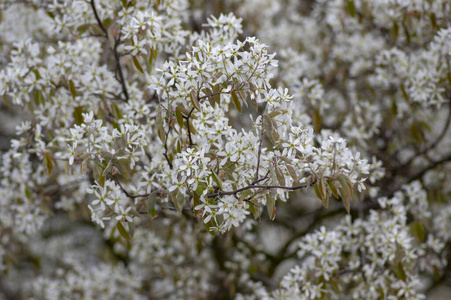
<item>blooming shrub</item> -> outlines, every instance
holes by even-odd
[[[361,0],[275,1],[243,0],[202,2],[181,0],[47,1],[4,1],[0,7],[0,89],[2,114],[10,117],[0,129],[6,142],[1,152],[0,217],[0,295],[5,298],[167,299],[423,299],[449,278],[448,254],[451,236],[450,184],[451,136],[448,131],[451,120],[451,4],[446,1],[369,1]]]

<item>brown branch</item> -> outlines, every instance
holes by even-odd
[[[90,3],[94,13],[96,19],[98,24],[103,32],[104,32],[106,38],[108,38],[108,35],[107,30],[100,19],[95,6],[94,0],[91,0]]]
[[[116,183],[124,193],[127,197],[132,198],[144,198],[150,196],[154,191],[150,193],[144,194],[133,195],[128,192],[121,184],[117,178],[112,174],[110,174],[112,178],[113,178]]]
[[[307,185],[302,185],[290,187],[277,185],[252,185],[252,184],[245,187],[232,191],[226,191],[208,194],[207,195],[208,198],[213,198],[219,196],[231,195],[235,195],[240,192],[251,189],[262,189],[266,190],[273,189],[283,189],[293,191],[295,190],[309,187],[311,185],[305,184]]]

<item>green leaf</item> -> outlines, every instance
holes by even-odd
[[[215,226],[215,225],[212,220],[208,221],[210,222],[204,223],[204,225],[207,231],[210,235],[215,236],[215,232],[210,229]]]
[[[393,25],[390,31],[390,37],[393,43],[396,43],[399,33],[399,26],[397,22],[395,21],[394,20]]]
[[[279,166],[276,165],[275,167],[275,171],[278,183],[280,184],[278,185],[285,186],[286,184],[285,177],[282,171]]]
[[[130,237],[133,238],[135,230],[135,226],[134,222],[128,222],[127,221],[130,234]]]
[[[117,119],[122,119],[122,114],[119,108],[116,103],[112,103],[113,111],[116,118]]]
[[[177,107],[175,112],[177,121],[177,122],[181,129],[182,127],[183,129],[183,116],[181,111],[180,111]]]
[[[348,11],[351,16],[351,17],[355,17],[355,5],[353,0],[348,0],[347,3],[347,7]]]
[[[337,191],[335,187],[332,183],[332,182],[328,180],[326,181],[335,198],[339,199],[339,196]]]
[[[255,206],[255,205],[250,202],[248,202],[249,206],[249,210],[253,215],[255,220],[256,219],[259,217],[259,208]]]
[[[276,211],[275,203],[275,199],[269,192],[266,197],[267,203],[266,205],[268,214],[270,218],[273,221],[275,219]]]
[[[221,88],[219,84],[215,84],[217,85],[213,86],[212,91],[214,95],[215,96],[212,96],[215,102],[219,105],[220,103],[220,94]]]
[[[222,183],[222,181],[217,174],[216,174],[213,170],[211,174],[213,179],[217,184],[219,189],[222,190],[223,190]]]
[[[52,157],[51,153],[46,152],[44,156],[45,156],[45,159],[47,168],[49,175],[52,173],[53,167]]]
[[[175,203],[174,203],[177,209],[181,212],[183,211],[183,208],[185,204],[185,197],[181,192],[177,191],[177,193],[175,197]]]
[[[149,196],[147,202],[147,207],[150,215],[154,218],[156,214],[155,206],[156,198],[156,193],[154,190]]]
[[[200,198],[199,194],[195,191],[193,193],[193,206],[194,208],[199,205],[200,205]]]
[[[424,228],[422,224],[418,222],[416,222],[414,226],[415,226],[415,232],[417,237],[420,242],[423,242],[425,239],[425,232]]]
[[[83,106],[76,106],[78,107],[74,107],[74,111],[73,114],[75,122],[77,125],[81,125],[83,123],[83,119],[84,120],[82,115],[83,111]]]
[[[298,178],[297,173],[293,166],[287,164],[286,166],[288,171],[294,182],[298,182]]]
[[[243,112],[242,111],[241,106],[241,104],[236,93],[232,89],[231,93],[232,99],[239,113]]]
[[[199,111],[201,111],[199,102],[197,98],[197,96],[195,92],[196,91],[191,91],[189,95],[190,95],[190,100],[193,106],[194,107]]]
[[[339,187],[339,190],[341,195],[341,199],[346,210],[349,215],[350,213],[350,199],[348,195],[345,190],[341,187]]]
[[[121,221],[118,221],[116,226],[121,236],[128,241],[130,240],[130,237],[128,233],[124,227]]]
[[[69,80],[69,84],[71,95],[72,93],[72,97],[75,101],[76,95],[76,91],[74,83],[72,80]]]
[[[322,195],[318,186],[318,184],[317,182],[314,186],[314,189],[315,193],[320,200],[323,201],[323,195]]]
[[[406,282],[406,276],[405,271],[403,265],[401,261],[399,261],[397,265],[397,274],[400,279],[405,282]]]
[[[337,178],[342,186],[347,196],[347,197],[352,198],[354,193],[352,185],[349,178],[346,176],[342,174],[338,174]]]
[[[327,191],[327,189],[324,178],[322,177],[321,177],[318,182],[318,188],[320,192],[323,196],[322,201],[325,208],[328,208],[329,202],[329,197]]]
[[[140,73],[144,73],[144,72],[136,57],[137,56],[132,56],[132,59],[135,66]]]

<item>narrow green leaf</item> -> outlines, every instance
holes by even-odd
[[[327,183],[335,198],[339,199],[339,196],[337,191],[335,187],[332,183],[331,181],[327,180]]]
[[[315,193],[320,200],[323,201],[323,195],[321,195],[320,190],[318,186],[318,184],[317,182],[314,186],[314,189]]]
[[[222,181],[217,174],[216,174],[213,170],[211,174],[213,179],[217,184],[219,189],[222,190],[223,190],[222,183]]]
[[[287,164],[286,166],[288,171],[294,182],[298,182],[298,178],[297,173],[293,166]]]
[[[194,108],[195,107],[198,111],[202,110],[200,108],[200,105],[198,101],[197,96],[195,92],[196,91],[191,91],[189,95],[190,95],[190,100]]]
[[[235,91],[232,90],[231,93],[232,99],[239,113],[243,112],[242,111],[241,106],[241,104],[239,100],[237,95],[236,95]]]
[[[276,177],[277,175],[277,180],[279,184],[279,185],[284,186],[286,185],[285,177],[283,173],[283,172],[277,164],[275,167]]]
[[[127,240],[127,241],[130,240],[130,237],[128,233],[124,227],[121,221],[118,221],[116,226],[121,236]]]
[[[415,232],[417,237],[420,242],[423,242],[425,239],[425,232],[424,228],[422,224],[418,222],[416,222],[415,225]]]
[[[132,59],[135,66],[140,73],[144,73],[144,72],[136,57],[137,56],[132,56]]]
[[[276,208],[275,207],[275,199],[269,192],[266,196],[267,205],[266,203],[266,205],[269,218],[273,221],[275,217]]]
[[[248,202],[249,204],[249,210],[253,215],[255,220],[256,219],[259,217],[259,208],[252,204],[253,203]]]
[[[341,199],[346,210],[349,215],[350,212],[350,199],[348,195],[345,190],[341,187],[339,187],[340,195],[341,195]]]
[[[193,207],[197,207],[196,206],[200,205],[200,198],[199,194],[195,191],[193,193]]]
[[[340,173],[337,177],[345,193],[348,198],[352,198],[353,194],[353,190],[352,187],[349,186],[348,180],[349,180],[345,175],[341,174]]]
[[[347,5],[348,11],[351,16],[351,17],[355,17],[355,5],[353,0],[348,0],[347,3]]]
[[[76,95],[76,91],[74,83],[72,80],[69,80],[69,84],[71,95],[72,93],[72,97],[75,101]]]
[[[185,204],[185,198],[183,194],[181,192],[177,191],[177,193],[175,199],[176,200],[174,204],[179,211],[180,212],[182,212],[183,208]]]
[[[153,217],[155,217],[156,213],[155,207],[156,197],[156,192],[152,192],[149,196],[147,202],[147,208],[149,212],[149,214]]]
[[[176,107],[176,111],[175,111],[177,122],[181,129],[182,127],[183,129],[183,122],[184,124],[182,112],[178,109]]]
[[[45,159],[47,168],[49,175],[52,173],[53,167],[52,157],[51,153],[46,152],[44,156],[45,156]]]
[[[83,123],[83,119],[84,120],[82,115],[83,111],[83,106],[76,106],[78,107],[74,107],[74,111],[73,114],[75,122],[77,125],[81,125]]]
[[[403,265],[401,261],[399,261],[397,265],[397,274],[400,279],[405,282],[406,282],[406,276],[405,271]]]
[[[130,234],[129,234],[131,238],[133,238],[135,230],[135,226],[134,222],[127,222],[128,224],[128,226]]]

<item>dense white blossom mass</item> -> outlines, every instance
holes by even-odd
[[[451,269],[448,264],[451,241],[451,165],[451,3],[446,0],[353,0],[281,1],[245,0],[217,1],[157,0],[4,1],[0,2],[0,113],[9,117],[0,128],[0,298],[60,299],[426,299],[441,283],[449,281]]]

